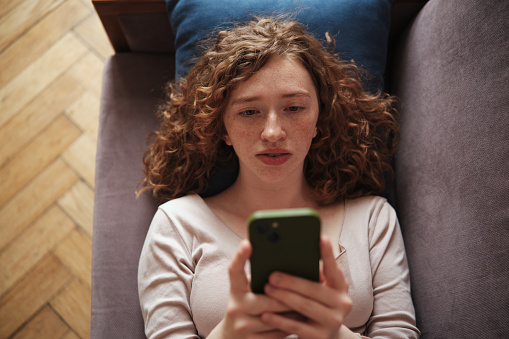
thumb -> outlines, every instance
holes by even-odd
[[[251,254],[252,249],[251,245],[248,240],[243,240],[238,247],[237,250],[232,259],[229,266],[230,288],[231,294],[235,294],[244,293],[250,291],[249,282],[245,272],[245,265]]]
[[[337,290],[344,291],[348,291],[348,284],[341,270],[337,264],[333,253],[332,246],[330,241],[327,237],[323,236],[320,241],[321,254],[322,258],[323,266],[323,274],[322,278],[325,280],[327,285]]]

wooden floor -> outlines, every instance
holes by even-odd
[[[105,59],[113,52],[90,0],[0,0],[0,338],[89,338],[90,324],[91,251],[95,156],[102,70]]]

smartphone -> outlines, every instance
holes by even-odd
[[[254,293],[264,293],[264,287],[267,283],[269,275],[273,272],[277,271],[305,278],[314,281],[319,281],[320,240],[321,224],[318,212],[310,208],[299,208],[298,209],[264,210],[255,212],[248,218],[249,238],[253,250],[250,258],[251,272],[251,288]]]

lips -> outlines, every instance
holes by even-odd
[[[289,151],[284,149],[268,149],[270,150],[265,150],[257,154],[256,157],[260,160],[265,164],[271,166],[278,166],[283,164],[289,160],[293,154]]]

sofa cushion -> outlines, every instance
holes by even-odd
[[[509,123],[509,24],[509,1],[448,0],[444,1],[429,1],[406,32],[399,49],[393,75],[395,91],[402,103],[401,116],[402,139],[396,163],[396,179],[398,210],[409,261],[418,326],[422,332],[422,338],[509,338]]]
[[[233,23],[250,20],[256,15],[266,15],[281,14],[289,12],[294,13],[297,20],[307,26],[309,32],[315,35],[319,39],[325,42],[325,34],[328,30],[336,37],[336,51],[346,60],[353,60],[360,66],[371,74],[372,78],[364,80],[370,91],[383,90],[383,76],[385,67],[392,0],[278,0],[248,0],[244,1],[230,0],[217,1],[201,0],[166,0],[169,15],[175,37],[176,53],[176,75],[181,76],[186,74],[194,62],[201,49],[200,43],[213,32],[226,28]]]

